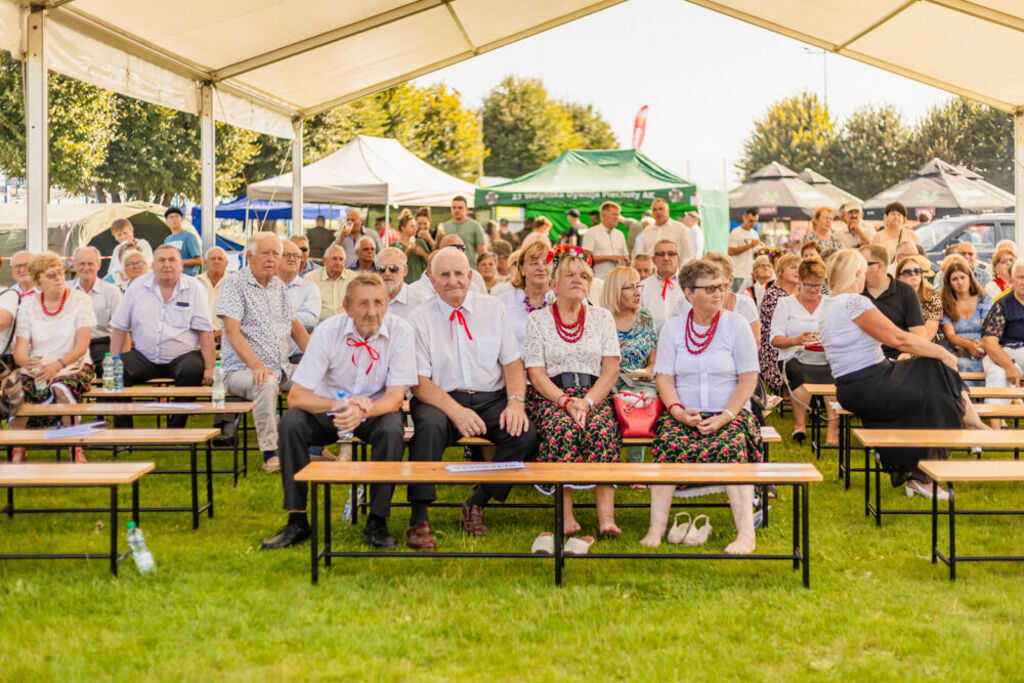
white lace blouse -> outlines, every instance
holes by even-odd
[[[553,306],[530,313],[527,319],[524,344],[525,368],[544,367],[548,377],[564,373],[579,373],[597,376],[601,375],[601,366],[603,357],[620,357],[620,350],[617,332],[611,311],[595,306],[586,306],[586,315],[583,334],[577,342],[569,343],[563,340],[556,331],[552,310]]]

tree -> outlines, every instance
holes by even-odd
[[[954,165],[963,165],[980,174],[988,181],[1010,192],[1014,192],[1013,155],[1014,124],[1012,116],[963,97],[956,97],[931,109],[920,122],[913,136],[911,147],[916,169],[935,156]]]
[[[563,106],[549,99],[542,82],[538,79],[508,76],[487,95],[482,104],[483,142],[490,152],[484,166],[488,174],[514,177],[535,169],[549,162],[566,149],[576,146],[580,139],[574,134],[572,117]]]
[[[106,155],[107,145],[116,125],[115,97],[113,93],[54,73],[49,73],[49,175],[51,183],[73,193],[83,193],[92,189],[93,174]],[[23,92],[23,72],[21,63],[0,50],[0,169],[9,176],[25,177],[25,130]]]
[[[595,149],[602,150],[617,149],[619,144],[610,126],[592,105],[566,101],[561,105],[568,113],[572,121],[573,132],[578,141],[577,146],[581,149]]]
[[[827,159],[819,171],[829,177],[837,186],[863,198],[867,198],[900,181],[916,168],[911,153],[910,144],[913,131],[904,121],[899,110],[891,105],[874,106],[870,105],[854,111],[844,122],[840,133],[834,140],[828,151]]]
[[[836,135],[836,126],[827,108],[821,104],[816,94],[805,92],[799,95],[781,100],[771,105],[763,117],[755,123],[754,129],[744,146],[744,154],[736,166],[745,179],[762,167],[772,162],[778,162],[798,172],[808,167],[818,169],[825,167],[828,151]]]

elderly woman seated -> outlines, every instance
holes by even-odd
[[[985,385],[991,387],[1021,386],[1022,369],[1024,365],[1024,260],[1017,260],[1013,265],[1011,271],[1011,289],[993,303],[984,321],[982,328],[982,344],[985,355],[983,359],[983,367],[986,374]],[[988,399],[987,403],[998,404],[1010,403],[1009,399]]]
[[[679,272],[679,284],[691,306],[686,315],[670,319],[663,327],[657,349],[654,371],[659,394],[666,408],[656,424],[652,451],[654,462],[679,463],[761,462],[763,457],[759,426],[749,407],[759,370],[756,342],[748,322],[742,315],[726,310],[724,305],[729,292],[729,278],[714,262],[703,259],[688,262]],[[753,486],[731,485],[726,487],[738,537],[724,549],[727,554],[750,554],[756,546],[753,518]],[[650,529],[640,543],[653,547],[659,546],[664,535],[675,486],[670,485],[651,485]]]

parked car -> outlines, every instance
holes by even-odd
[[[993,213],[988,214],[964,215],[936,220],[917,229],[916,233],[935,271],[938,272],[947,248],[963,241],[973,242],[980,262],[990,263],[996,244],[1003,239],[1015,240],[1015,215],[1008,213]]]

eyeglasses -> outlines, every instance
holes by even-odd
[[[467,247],[463,244],[454,244],[450,246],[460,251],[465,251]]]
[[[621,291],[643,291],[643,285],[638,283],[639,284],[631,284],[622,286]]]
[[[64,279],[64,274],[63,270],[52,270],[44,273],[44,277],[52,281],[56,281]]]
[[[1003,258],[998,261],[997,264],[1006,265],[1010,265],[1014,263],[1014,259],[1012,258]]]
[[[398,273],[402,267],[398,265],[394,264],[386,265],[375,265],[374,270],[379,273],[383,273],[386,271],[393,273]]]
[[[679,255],[677,251],[657,251],[653,253],[655,257],[674,257]]]
[[[803,288],[810,289],[819,289],[824,286],[824,282],[802,282],[801,285]]]
[[[884,265],[882,262],[874,261],[867,261],[867,266]]]
[[[900,271],[899,276],[902,277],[917,275],[922,275],[923,271],[921,268],[908,268]]]
[[[975,251],[971,250],[973,251],[964,251],[958,253],[962,257],[974,257],[977,255]]]
[[[301,260],[301,255],[295,254],[286,254],[281,258],[286,261],[296,261]]]
[[[722,293],[726,293],[729,289],[729,285],[722,283],[723,284],[700,286],[695,286],[694,291],[700,290],[709,295],[713,295],[717,292]]]

